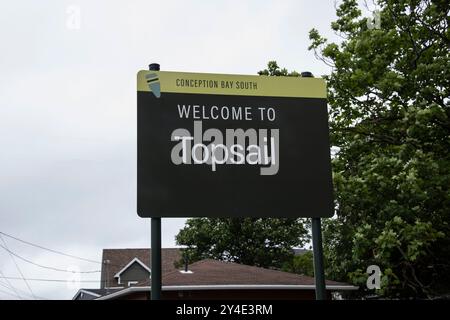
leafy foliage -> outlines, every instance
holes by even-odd
[[[313,252],[311,251],[307,251],[303,253],[295,256],[291,260],[287,262],[283,265],[282,270],[288,272],[300,274],[313,277],[314,276],[313,257]]]
[[[267,69],[262,70],[258,72],[259,75],[272,76],[286,76],[299,77],[300,75],[301,74],[296,71],[290,71],[290,72],[285,68],[280,68],[277,63],[276,61],[270,61],[269,60]]]
[[[450,58],[449,5],[447,1],[379,0],[381,29],[369,28],[355,0],[344,0],[337,10],[338,19],[331,26],[342,38],[341,44],[330,43],[314,29],[310,32],[311,46],[318,58],[334,68],[331,76],[326,76],[330,109],[331,142],[340,149],[333,161],[333,174],[337,212],[335,217],[324,222],[325,250],[328,277],[339,280],[350,281],[365,287],[366,269],[369,264],[378,264],[383,272],[382,287],[378,294],[393,297],[432,297],[450,290],[450,155],[450,110],[449,101],[450,79]]]
[[[377,293],[386,297],[414,298],[430,298],[450,291],[450,107],[449,103],[450,77],[450,58],[449,3],[443,0],[378,0],[381,28],[370,28],[355,0],[343,0],[337,10],[337,20],[331,24],[332,28],[343,40],[339,43],[330,43],[314,29],[310,31],[311,47],[317,57],[333,68],[331,75],[327,76],[331,141],[338,151],[332,160],[336,207],[336,216],[323,222],[326,277],[334,280],[347,281],[360,285],[360,295],[369,294],[365,284],[367,278],[366,269],[371,263],[380,266],[382,273],[381,289]],[[286,222],[266,219],[206,219],[191,219],[177,237],[178,243],[188,245],[190,254],[196,259],[210,257],[263,266],[284,266],[285,270],[308,273],[308,258],[292,258],[288,253],[291,247],[302,245],[307,238],[305,220]],[[279,76],[300,75],[280,68],[275,61],[270,61],[267,69],[260,71],[260,75]]]
[[[303,245],[307,238],[307,230],[300,219],[256,218],[192,218],[187,221],[185,226],[176,237],[177,244],[186,246],[185,253],[189,256],[189,262],[207,258],[217,259],[262,267],[273,267],[280,268],[285,261],[292,259],[293,253],[291,248]]]

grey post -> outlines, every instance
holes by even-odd
[[[316,300],[326,300],[326,292],[324,271],[323,254],[322,240],[321,227],[321,218],[312,218],[312,239],[313,245],[314,267],[314,273],[316,292]]]
[[[314,273],[316,292],[316,300],[326,300],[326,291],[324,271],[323,254],[322,238],[321,227],[321,218],[312,218],[312,239],[313,245],[314,267]],[[314,77],[311,72],[306,71],[301,73],[301,77]]]
[[[151,220],[151,300],[161,300],[161,286],[162,288],[161,271],[161,217],[152,217]]]
[[[152,217],[151,220],[151,300],[161,300],[162,277],[161,252],[161,217]],[[149,64],[149,70],[158,71],[160,70],[160,65],[156,63]]]

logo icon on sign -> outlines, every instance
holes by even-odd
[[[150,89],[156,98],[160,98],[161,94],[160,88],[160,84],[158,76],[156,73],[148,73],[150,74],[146,74],[145,78]]]

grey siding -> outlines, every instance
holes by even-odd
[[[120,281],[122,286],[128,286],[128,281],[133,281],[144,282],[149,279],[150,273],[145,269],[139,264],[139,263],[135,262],[125,270],[120,276]]]

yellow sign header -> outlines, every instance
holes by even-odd
[[[252,75],[240,75],[197,73],[157,71],[140,70],[137,75],[137,90],[151,92],[158,96],[165,92],[172,93],[183,93],[225,95],[260,96],[285,97],[326,98],[326,82],[321,78],[281,77],[275,77]]]

